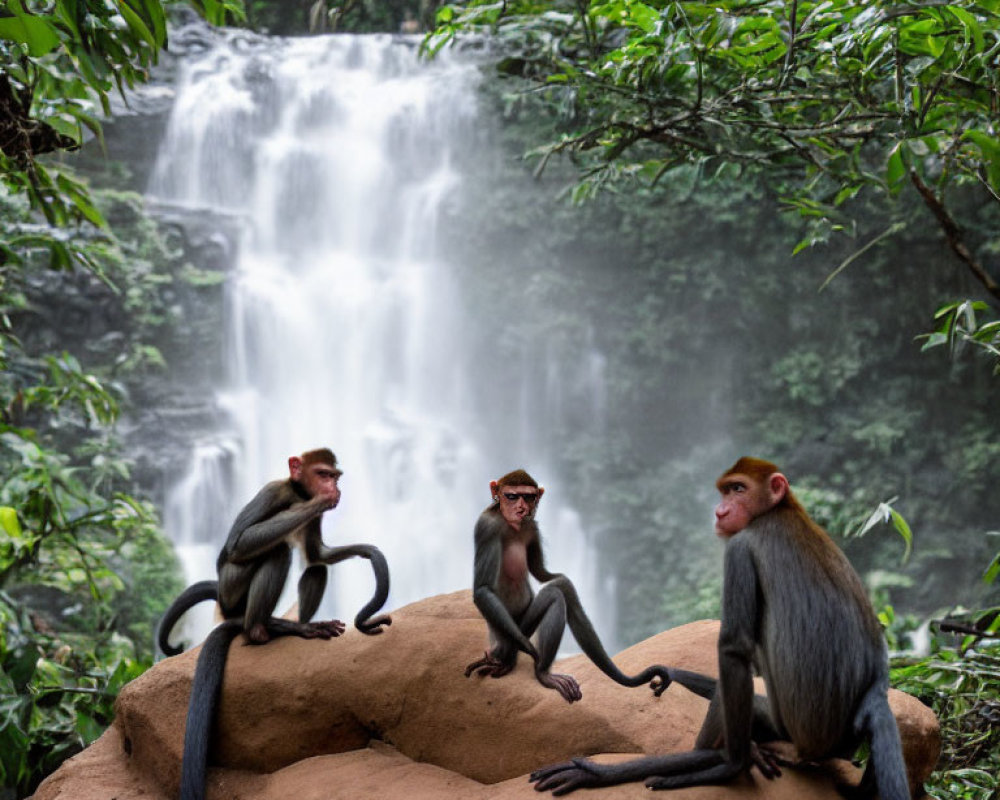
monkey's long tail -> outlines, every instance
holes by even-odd
[[[560,582],[567,606],[567,622],[576,640],[584,652],[597,667],[615,682],[628,687],[635,687],[650,683],[658,677],[659,684],[653,688],[656,694],[661,694],[671,682],[676,681],[703,697],[710,698],[714,691],[716,681],[701,674],[655,664],[632,676],[623,673],[612,660],[603,646],[595,629],[584,611],[575,588],[569,580],[560,575]]]
[[[856,731],[867,732],[871,736],[868,770],[873,770],[878,790],[878,796],[883,800],[907,800],[911,797],[898,727],[889,705],[886,693],[888,688],[887,680],[883,679],[870,688],[862,700],[855,722]]]
[[[232,620],[224,622],[213,630],[204,643],[197,662],[189,703],[185,732],[180,795],[181,800],[204,800],[207,759],[211,732],[219,697],[230,644],[242,630],[242,623]]]
[[[169,642],[169,636],[177,622],[184,613],[199,602],[218,599],[218,581],[212,580],[206,580],[194,584],[188,587],[175,599],[162,618],[157,633],[157,642],[160,649],[167,656],[177,655],[183,651],[182,647],[173,646]]]
[[[381,631],[381,625],[391,625],[391,618],[385,614],[377,617],[372,616],[383,607],[388,598],[390,587],[390,578],[388,564],[383,554],[377,547],[369,546],[367,555],[372,567],[376,583],[375,593],[372,598],[357,614],[354,621],[355,627],[365,633],[377,633]]]

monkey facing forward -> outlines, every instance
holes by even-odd
[[[572,676],[550,672],[567,624],[583,651],[599,669],[619,684],[631,687],[649,683],[657,697],[675,680],[701,694],[712,680],[698,674],[659,665],[651,666],[635,676],[625,675],[611,660],[583,609],[574,586],[566,576],[548,571],[545,565],[539,530],[534,516],[544,491],[526,471],[518,469],[489,484],[493,502],[481,514],[475,527],[474,582],[474,602],[488,624],[491,647],[482,658],[468,665],[464,674],[498,678],[514,670],[519,650],[534,659],[536,679],[544,686],[556,690],[570,704],[583,696],[578,683]],[[544,584],[536,596],[529,581],[529,574]],[[536,635],[537,646],[530,640]]]
[[[182,651],[167,641],[171,630],[184,612],[202,600],[218,600],[224,621],[206,638],[197,662],[186,723],[181,788],[181,800],[203,800],[209,738],[230,644],[242,631],[248,644],[262,644],[281,636],[329,639],[340,635],[346,627],[339,619],[312,623],[327,584],[327,566],[358,555],[371,561],[376,581],[375,595],[357,614],[354,625],[365,634],[378,634],[392,621],[388,615],[373,616],[386,602],[389,591],[389,571],[385,558],[376,547],[363,543],[330,548],[322,541],[321,518],[326,511],[336,507],[340,499],[339,479],[342,473],[331,450],[323,448],[288,458],[289,478],[267,483],[237,516],[217,560],[218,580],[196,583],[181,593],[165,614],[158,631],[158,644],[165,654],[174,655]],[[300,549],[307,566],[298,583],[298,621],[273,616],[290,568],[293,547]]]
[[[716,481],[721,498],[715,512],[717,534],[726,540],[721,623],[718,645],[719,675],[717,689],[704,694],[712,701],[692,752],[652,756],[615,764],[598,764],[582,758],[536,770],[531,777],[536,789],[562,795],[578,789],[644,780],[649,789],[666,789],[728,782],[755,764],[768,779],[779,775],[778,760],[762,743],[779,740],[793,742],[801,759],[850,758],[864,741],[870,742],[870,755],[860,786],[844,790],[854,797],[871,797],[877,792],[881,800],[909,800],[910,795],[897,725],[888,704],[887,648],[874,610],[855,571],[824,530],[814,523],[792,493],[786,477],[769,461],[743,457]],[[767,698],[753,695],[752,667],[756,666],[765,681]]]

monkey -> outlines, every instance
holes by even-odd
[[[188,708],[182,765],[181,800],[203,800],[209,739],[230,643],[242,632],[248,644],[260,645],[280,636],[329,639],[344,633],[344,623],[338,620],[312,622],[327,583],[327,566],[357,555],[370,560],[376,579],[376,593],[355,617],[355,626],[365,634],[376,635],[392,622],[389,615],[372,616],[384,605],[389,593],[389,565],[378,548],[363,543],[330,548],[322,542],[321,515],[337,506],[341,497],[338,482],[342,472],[332,451],[322,448],[288,458],[289,478],[268,483],[238,514],[217,559],[218,580],[198,582],[181,593],[165,614],[157,636],[162,652],[173,656],[182,650],[169,644],[169,633],[183,612],[202,600],[217,599],[224,619],[207,638],[198,657]],[[292,547],[300,548],[307,566],[298,583],[299,604],[297,622],[272,616],[290,568]]]
[[[562,795],[583,787],[605,786],[645,779],[647,788],[666,789],[728,782],[756,765],[768,780],[780,775],[779,758],[762,743],[784,740],[794,744],[800,759],[851,758],[864,740],[870,743],[870,756],[859,786],[841,789],[852,797],[872,797],[877,789],[880,800],[908,800],[910,793],[897,725],[888,704],[888,654],[879,623],[860,578],[826,532],[808,516],[776,465],[761,459],[743,457],[716,481],[721,499],[715,511],[717,534],[725,540],[723,595],[718,651],[719,679],[692,752],[651,756],[612,765],[601,765],[582,758],[536,770],[529,778],[537,790]],[[756,666],[766,685],[766,697],[754,696],[751,668]]]
[[[582,692],[574,676],[549,672],[567,624],[583,651],[602,672],[621,685],[633,687],[648,683],[658,697],[674,680],[708,692],[711,679],[683,670],[654,665],[631,677],[621,672],[608,655],[584,610],[574,586],[566,576],[548,571],[545,565],[539,530],[534,516],[544,491],[526,471],[518,469],[489,484],[493,502],[480,514],[474,530],[474,603],[487,622],[491,646],[484,657],[466,666],[465,674],[498,678],[513,671],[519,651],[527,653],[534,661],[535,676],[542,685],[556,691],[569,703],[581,700]],[[544,584],[536,596],[529,582],[529,573]],[[537,647],[529,640],[537,632]]]

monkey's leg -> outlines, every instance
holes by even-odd
[[[781,775],[780,766],[792,764],[783,759],[764,744],[759,744],[780,740],[787,741],[788,736],[780,732],[771,717],[768,701],[765,696],[755,695],[753,699],[751,738],[751,762],[756,765],[763,776],[770,780]],[[721,699],[718,694],[714,694],[695,743],[695,750],[721,749],[724,745],[724,724]]]
[[[299,624],[310,624],[314,627],[326,631],[332,636],[338,636],[345,631],[345,625],[342,621],[334,619],[315,623],[310,622],[315,614],[324,594],[328,578],[328,568],[324,565],[319,564],[308,567],[303,573],[298,583],[299,611]]]
[[[263,643],[269,640],[269,624],[283,588],[291,562],[291,550],[285,547],[277,547],[267,558],[262,560],[249,582],[246,609],[244,617],[244,626],[248,640],[253,643]]]
[[[557,654],[566,625],[566,601],[561,591],[550,584],[546,584],[532,601],[519,622],[519,626],[526,637],[530,637],[537,632],[537,642],[538,656],[535,666],[536,677],[542,685],[556,690],[570,703],[582,698],[582,693],[576,680],[571,675],[551,673],[550,668]]]

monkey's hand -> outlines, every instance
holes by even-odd
[[[570,703],[582,699],[582,692],[577,681],[571,675],[542,672],[536,670],[536,677],[543,686],[554,689],[559,692],[566,701]]]
[[[467,678],[474,674],[484,677],[486,676],[498,678],[511,672],[514,664],[506,665],[486,651],[483,658],[469,664],[466,668],[464,673]]]
[[[751,742],[751,760],[765,778],[770,780],[781,776],[781,766],[792,764],[783,755],[779,748],[772,748],[766,743],[759,745],[755,742]]]
[[[383,626],[388,626],[392,624],[391,616],[387,615],[381,615],[369,619],[360,623],[356,623],[356,627],[363,633],[367,635],[377,635],[383,633]]]
[[[554,796],[564,795],[581,788],[591,788],[605,785],[600,765],[582,758],[575,758],[570,761],[542,768],[531,773],[528,780],[533,783],[536,791],[547,791],[551,790]]]

